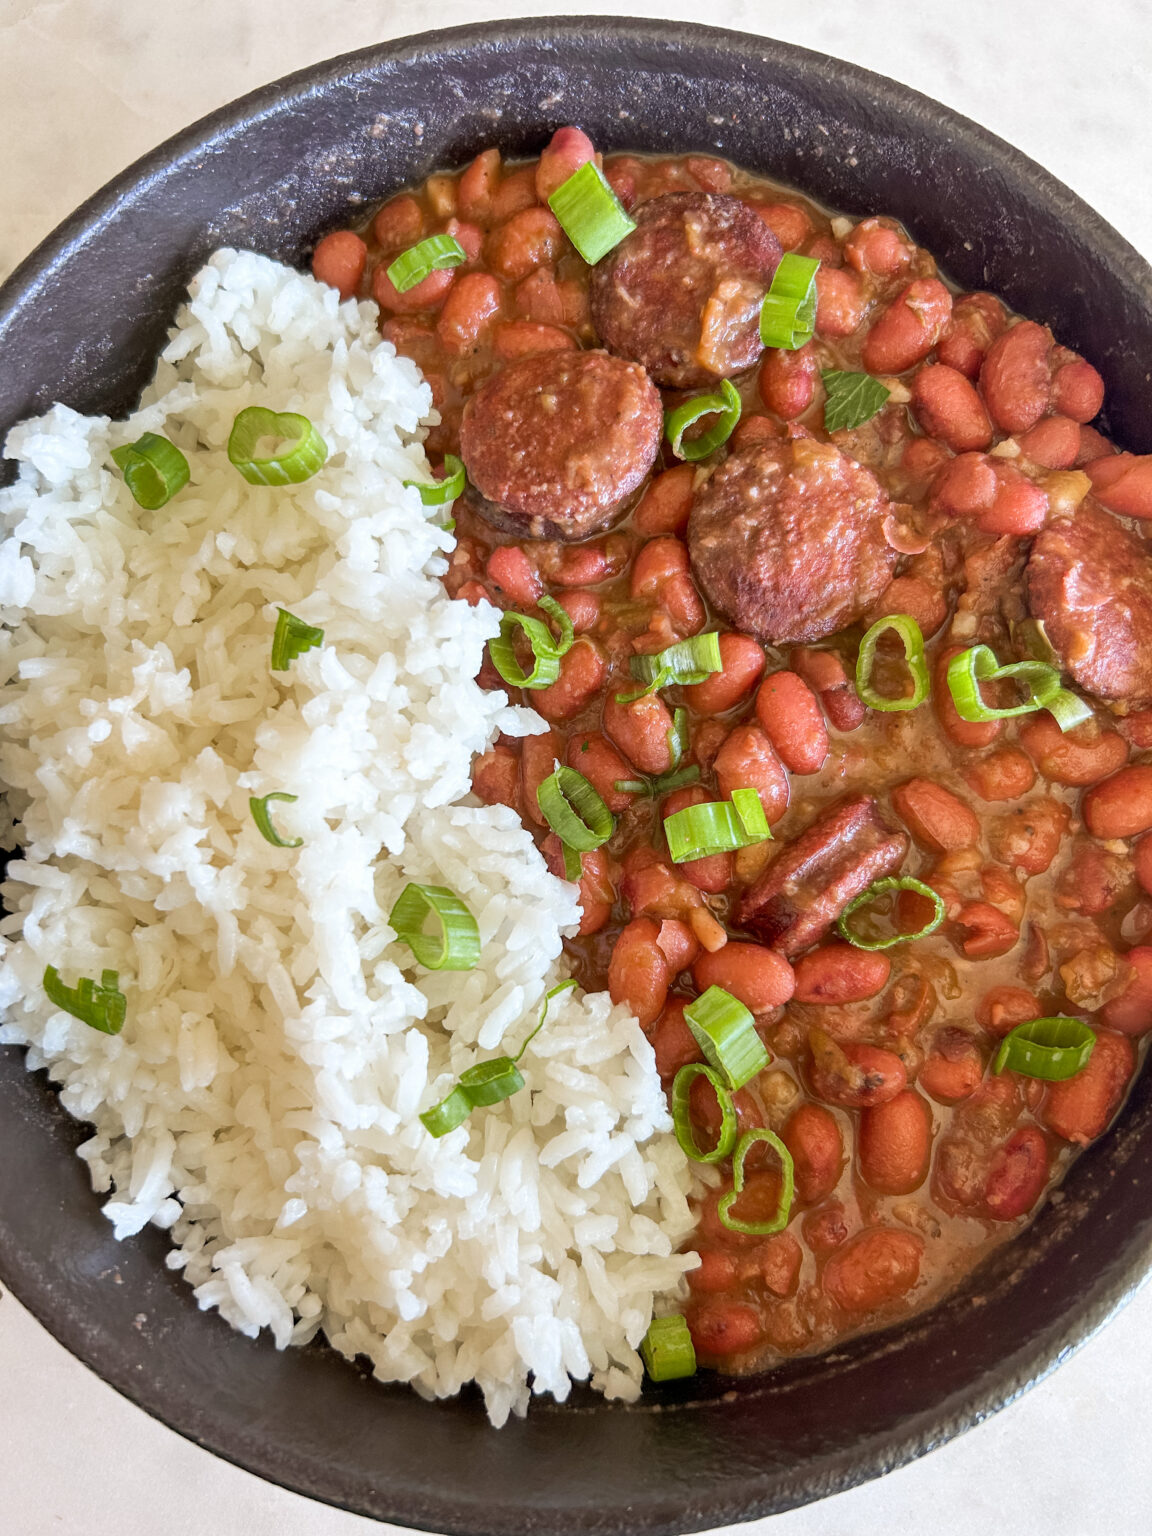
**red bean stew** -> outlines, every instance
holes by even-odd
[[[629,1004],[651,1042],[682,1131],[715,1172],[699,1214],[686,1317],[698,1357],[731,1372],[758,1369],[924,1308],[1027,1222],[1080,1149],[1104,1133],[1127,1091],[1152,1014],[1152,563],[1139,520],[1152,518],[1152,459],[1119,452],[1094,425],[1105,391],[1095,367],[988,293],[958,293],[892,218],[837,218],[799,195],[710,157],[599,156],[580,129],[561,128],[537,162],[504,165],[496,148],[385,203],[364,229],[327,235],[313,255],[318,278],[380,303],[383,337],[423,369],[441,416],[427,451],[462,456],[469,486],[458,502],[448,591],[538,620],[544,686],[508,691],[548,720],[546,735],[497,742],[473,767],[476,795],[517,809],[556,874],[578,870],[583,920],[568,949],[579,982]],[[547,199],[592,160],[635,225],[590,267],[576,251]],[[759,312],[786,252],[816,258],[814,336],[796,347],[763,346]],[[740,1019],[754,1074],[746,1083],[707,1063],[687,1015],[707,989]],[[452,236],[462,258],[400,291],[394,260],[433,234]],[[664,417],[702,391],[716,399],[689,408],[678,459]],[[508,624],[505,662],[532,671],[524,628]],[[669,647],[708,633],[716,650],[669,665]],[[663,824],[678,813],[692,854],[674,862]],[[480,681],[508,686],[490,658]],[[586,783],[594,815],[572,797]]]

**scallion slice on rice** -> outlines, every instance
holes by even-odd
[[[250,484],[270,486],[302,483],[315,474],[327,459],[328,451],[326,444],[307,416],[293,412],[277,413],[265,407],[246,407],[236,417],[228,441],[227,450],[229,461]],[[258,452],[262,447],[271,451]]]
[[[165,438],[155,433],[146,432],[133,443],[112,449],[111,457],[123,474],[126,485],[136,501],[143,509],[151,511],[161,509],[190,479],[189,463],[184,454]]]
[[[392,908],[388,921],[400,941],[408,945],[419,963],[431,970],[461,971],[474,969],[479,961],[481,946],[478,926],[472,913],[461,899],[447,887],[409,882]],[[423,927],[430,914],[440,923],[439,935],[427,935]]]
[[[71,987],[62,982],[56,967],[48,965],[45,970],[42,984],[48,997],[55,1005],[79,1020],[100,1032],[112,1035],[120,1034],[126,1017],[126,998],[118,988],[118,972],[114,970],[103,970],[99,984],[86,977],[80,978],[75,987]]]
[[[324,630],[308,624],[286,610],[280,607],[273,639],[270,666],[273,671],[287,670],[294,659],[308,650],[320,646],[324,638]]]
[[[293,794],[284,792],[271,792],[263,797],[250,797],[249,802],[252,818],[264,839],[273,846],[281,848],[295,848],[303,845],[303,839],[299,837],[286,839],[281,837],[272,823],[269,808],[269,802],[274,801],[295,803],[299,797]]]

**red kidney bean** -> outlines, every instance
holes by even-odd
[[[812,223],[805,209],[796,204],[784,202],[766,204],[754,202],[749,205],[776,235],[784,252],[798,249],[812,232]]]
[[[684,688],[685,703],[697,714],[712,716],[725,712],[739,703],[757,682],[764,667],[764,650],[752,637],[733,633],[720,634],[718,642],[723,669],[700,683]]]
[[[1080,445],[1074,467],[1078,469],[1082,469],[1098,460],[1118,453],[1113,444],[1098,431],[1088,425],[1080,425]]]
[[[790,963],[775,951],[754,943],[730,940],[723,948],[713,953],[703,952],[693,967],[693,981],[701,993],[714,984],[733,995],[755,1014],[765,1013],[788,1002],[795,990],[795,976]]]
[[[475,758],[472,773],[472,790],[486,805],[503,804],[520,812],[521,807],[519,780],[520,759],[516,754],[505,748],[498,746]]]
[[[1136,764],[1124,768],[1096,785],[1085,794],[1081,809],[1086,826],[1092,835],[1104,840],[1133,837],[1152,829],[1152,765]]]
[[[476,272],[460,276],[445,300],[437,321],[436,334],[442,348],[451,355],[462,356],[477,349],[483,336],[491,326],[500,309],[501,297],[500,285],[488,274]]]
[[[976,901],[962,904],[953,921],[966,932],[961,941],[962,952],[970,959],[994,958],[1008,953],[1019,941],[1019,926],[1002,910],[988,902]]]
[[[992,420],[1002,431],[1023,433],[1036,424],[1048,409],[1050,392],[1049,361],[1052,339],[1047,329],[1031,321],[1021,321],[1002,334],[990,347],[980,372],[980,388]]]
[[[985,533],[1023,537],[1036,532],[1045,525],[1049,511],[1048,497],[1044,491],[1012,465],[1000,462],[995,468],[997,487],[991,505],[976,516],[976,527]]]
[[[576,634],[584,633],[594,628],[600,618],[601,602],[598,594],[592,591],[577,589],[561,593],[557,600],[560,607],[567,613]]]
[[[922,1184],[927,1174],[932,1138],[932,1114],[927,1102],[912,1089],[906,1089],[887,1103],[862,1110],[857,1141],[857,1158],[861,1175],[872,1188],[881,1193],[894,1195],[909,1194]]]
[[[1120,729],[1128,741],[1135,747],[1143,750],[1152,749],[1152,709],[1135,711],[1119,720]]]
[[[686,923],[676,919],[665,919],[660,922],[658,943],[668,960],[670,975],[674,976],[689,968],[700,953],[701,946],[690,926]]]
[[[533,269],[554,263],[563,250],[566,239],[558,220],[547,207],[531,206],[514,213],[506,222],[492,231],[486,243],[487,261],[499,275],[511,280],[518,280],[527,276]]]
[[[806,775],[818,772],[828,754],[828,736],[822,713],[813,692],[798,674],[788,671],[770,673],[760,686],[756,698],[756,714],[761,726],[781,761],[794,774]]]
[[[1098,916],[1117,905],[1127,893],[1132,881],[1132,866],[1128,861],[1096,843],[1081,841],[1076,844],[1069,862],[1061,873],[1056,886],[1057,905],[1066,910],[1077,911],[1086,916]]]
[[[1044,1191],[1050,1174],[1050,1155],[1047,1140],[1037,1126],[1024,1126],[1015,1132],[1003,1147],[994,1154],[985,1179],[984,1205],[987,1212],[994,1220],[1007,1221],[1018,1218],[1032,1209]]]
[[[1053,799],[1041,798],[993,820],[989,828],[989,844],[994,857],[1001,863],[1022,870],[1027,874],[1040,874],[1047,870],[1055,857],[1067,827],[1070,814],[1067,807]]]
[[[787,1230],[769,1237],[761,1243],[749,1265],[753,1270],[753,1274],[772,1295],[782,1298],[792,1295],[797,1287],[804,1254],[796,1238]]]
[[[1035,784],[1036,774],[1032,761],[1025,752],[1016,747],[1006,746],[997,749],[964,770],[965,781],[983,800],[1004,801],[1018,798],[1028,792]]]
[[[1051,382],[1052,408],[1079,423],[1088,423],[1098,414],[1103,404],[1105,391],[1104,381],[1098,371],[1083,358],[1071,354],[1070,359],[1054,371]]]
[[[911,265],[916,249],[910,244],[893,224],[875,216],[858,223],[845,239],[843,249],[847,264],[862,273],[871,273],[885,277],[895,276]]]
[[[701,1356],[721,1358],[744,1352],[760,1342],[763,1335],[759,1314],[750,1306],[732,1301],[714,1301],[689,1308],[685,1315],[695,1349]]]
[[[700,890],[710,894],[718,894],[727,890],[732,881],[734,869],[734,855],[729,851],[679,863],[676,867],[679,875]],[[712,798],[701,786],[697,785],[673,792],[664,798],[660,811],[662,821],[688,807],[706,802]]]
[[[958,453],[988,448],[992,438],[992,428],[983,404],[973,384],[960,372],[943,364],[921,366],[912,380],[912,407],[920,424],[928,436],[938,439]]]
[[[1124,991],[1101,1007],[1099,1018],[1104,1025],[1125,1035],[1138,1036],[1152,1028],[1152,946],[1143,945],[1129,950],[1126,957],[1132,969]]]
[[[475,266],[481,256],[484,240],[484,232],[477,225],[451,217],[444,232],[456,239],[465,252],[466,259],[458,270],[466,271]]]
[[[689,1114],[702,1146],[713,1149],[720,1138],[722,1115],[714,1085],[699,1075],[691,1085],[689,1096]],[[740,1089],[731,1095],[739,1135],[750,1129],[763,1127],[763,1117],[756,1102],[746,1090]],[[775,1210],[779,1200],[779,1177],[773,1172],[769,1181],[773,1187],[770,1191],[763,1192],[766,1215]],[[745,1185],[745,1194],[738,1203],[743,1204],[745,1197],[750,1205],[757,1203],[756,1192],[752,1187],[754,1180],[750,1178]],[[750,1152],[746,1168],[754,1155]]]
[[[984,1072],[984,1060],[975,1040],[966,1030],[953,1026],[946,1026],[937,1032],[917,1076],[918,1085],[934,1099],[944,1104],[954,1104],[971,1096],[980,1085]]]
[[[694,1270],[688,1271],[685,1277],[690,1289],[696,1294],[713,1294],[726,1292],[734,1288],[739,1276],[738,1259],[736,1255],[718,1250],[699,1248],[700,1265]]]
[[[873,1227],[864,1231],[833,1252],[825,1265],[821,1283],[825,1293],[844,1310],[851,1312],[869,1312],[897,1299],[907,1293],[918,1280],[923,1240],[910,1232],[888,1227]]]
[[[420,203],[411,194],[405,194],[392,199],[382,207],[374,217],[372,229],[373,237],[383,253],[389,254],[409,248],[419,242],[424,231],[424,218]]]
[[[992,988],[984,994],[976,1008],[976,1022],[1000,1039],[1019,1024],[1030,1021],[1040,1016],[1040,1004],[1035,995],[1026,989],[1012,986],[998,986]]]
[[[684,535],[692,502],[695,467],[690,464],[681,464],[657,474],[650,483],[633,516],[633,525],[638,532],[646,536],[665,534]]]
[[[521,757],[521,783],[525,812],[533,821],[542,826],[547,823],[539,807],[537,793],[540,784],[554,772],[557,764],[564,762],[565,744],[563,736],[554,729],[542,734],[523,738]]]
[[[845,1155],[840,1128],[835,1116],[823,1106],[806,1102],[794,1110],[781,1130],[781,1138],[793,1158],[796,1194],[805,1204],[814,1204],[832,1192],[839,1180],[845,1159]]]
[[[653,1027],[648,1030],[655,1056],[658,1073],[665,1084],[671,1081],[682,1066],[704,1060],[701,1051],[684,1018],[684,1010],[691,999],[673,996],[669,998]]]
[[[985,455],[973,452],[960,455],[949,462],[934,484],[931,502],[932,509],[953,516],[978,516],[991,507],[997,493],[998,483],[993,464]]]
[[[926,639],[935,634],[948,618],[949,606],[946,594],[937,586],[922,577],[911,575],[903,575],[895,578],[869,611],[867,618],[871,622],[889,614],[907,614],[916,621]]]
[[[630,582],[630,595],[635,600],[643,598],[658,600],[663,585],[673,576],[689,570],[689,557],[686,545],[679,539],[666,537],[651,540],[642,546],[634,560]]]
[[[918,843],[930,851],[941,853],[977,846],[980,835],[980,823],[974,812],[955,794],[930,779],[914,778],[892,791],[892,805]]]
[[[890,976],[891,962],[885,953],[861,950],[841,941],[832,941],[808,952],[797,961],[795,967],[795,1000],[800,1003],[834,1005],[840,1005],[868,1000],[882,991]]]
[[[628,540],[618,536],[610,537],[594,543],[564,546],[560,549],[555,568],[547,574],[550,581],[563,587],[580,587],[593,585],[608,579],[622,570],[631,554],[631,546]]]
[[[612,912],[615,894],[610,875],[610,859],[603,848],[581,853],[581,875],[579,881],[581,916],[578,934],[585,936],[599,931],[608,921]],[[551,872],[561,879],[567,879],[564,867],[563,847],[558,836],[551,832],[541,846],[541,851]]]
[[[457,197],[459,212],[467,219],[486,225],[491,216],[493,199],[500,175],[501,157],[498,149],[492,148],[481,152],[463,173],[458,184]]]
[[[952,316],[938,345],[937,354],[939,361],[958,370],[970,379],[976,379],[988,349],[994,339],[1004,331],[1008,320],[1003,305],[992,294],[977,292],[963,296],[954,302]]]
[[[441,305],[455,279],[455,272],[451,269],[434,271],[413,287],[401,294],[388,277],[385,266],[378,266],[372,274],[372,296],[382,309],[406,314],[422,310],[435,309]]]
[[[1085,1146],[1102,1133],[1115,1112],[1136,1066],[1136,1053],[1131,1041],[1124,1035],[1100,1031],[1097,1035],[1096,1044],[1086,1065],[1071,1078],[1051,1085],[1042,1111],[1047,1126],[1063,1139]]]
[[[937,344],[951,315],[952,298],[946,287],[936,278],[918,278],[908,285],[877,318],[865,338],[862,353],[863,366],[871,374],[901,373],[922,361]]]
[[[576,341],[566,332],[556,327],[524,321],[513,321],[499,325],[494,335],[493,348],[497,356],[504,361],[555,351],[576,349]]]
[[[629,922],[618,937],[610,961],[608,975],[608,990],[613,1003],[625,1003],[638,1019],[642,1027],[650,1025],[659,1017],[666,1001],[670,980],[667,960],[658,943],[659,927],[651,918],[641,917]]]
[[[1128,745],[1117,732],[1090,721],[1065,734],[1048,711],[1040,711],[1020,725],[1019,740],[1044,777],[1061,784],[1082,787],[1093,785],[1114,773],[1128,760]]]
[[[495,190],[492,201],[492,222],[497,225],[509,220],[519,213],[533,208],[536,203],[534,168],[525,166],[510,172],[501,179]]]
[[[585,163],[594,159],[595,149],[592,140],[578,127],[567,126],[557,129],[541,155],[534,179],[536,197],[542,204]]]
[[[845,672],[843,663],[836,652],[796,646],[788,657],[793,670],[799,674],[818,696],[822,707],[828,719],[835,728],[844,732],[855,730],[862,724],[867,712]]]
[[[815,1255],[828,1254],[846,1241],[849,1235],[849,1227],[844,1207],[838,1202],[831,1203],[807,1214],[802,1223],[803,1238]]]
[[[1118,515],[1144,519],[1152,519],[1152,455],[1133,455],[1129,453],[1118,453],[1087,463],[1084,468],[1092,482],[1094,494],[1101,505]]]
[[[819,367],[813,344],[809,342],[801,348],[791,351],[780,348],[767,349],[759,374],[758,385],[760,398],[766,408],[785,420],[793,420],[804,414],[812,403],[819,378]]]
[[[669,771],[672,764],[669,734],[673,726],[672,716],[667,707],[656,694],[621,704],[614,693],[610,691],[605,700],[603,712],[603,726],[605,733],[631,763],[643,773],[658,775]]]
[[[884,1103],[893,1098],[906,1087],[907,1075],[903,1062],[892,1052],[861,1042],[836,1043],[823,1029],[813,1028],[808,1031],[812,1056],[810,1078],[813,1094],[826,1102],[846,1108],[865,1108]]]
[[[557,681],[532,694],[532,705],[548,721],[559,721],[569,719],[576,715],[600,689],[607,671],[607,664],[597,645],[586,636],[577,639],[560,661],[560,672]]]
[[[594,733],[578,733],[570,738],[567,745],[567,763],[588,779],[613,814],[619,814],[628,808],[635,798],[634,792],[616,790],[616,783],[635,779],[635,774],[631,766],[602,734]]]
[[[735,788],[752,787],[758,791],[767,821],[772,825],[782,817],[788,806],[789,784],[787,775],[768,738],[759,727],[752,725],[738,725],[732,730],[716,756],[713,766],[722,797],[729,798]]]
[[[514,296],[514,307],[519,317],[535,322],[580,330],[588,321],[588,300],[585,286],[575,279],[557,279],[551,270],[539,267],[517,285]]]
[[[1081,441],[1081,426],[1068,416],[1052,415],[1043,418],[1018,439],[1022,455],[1037,465],[1054,470],[1067,470],[1074,466],[1080,453]]]
[[[1143,890],[1148,894],[1152,894],[1152,837],[1144,837],[1137,844],[1133,852],[1136,878]]]
[[[907,440],[903,449],[900,462],[904,474],[921,490],[927,489],[951,458],[949,450],[939,443],[927,437],[912,437]]]
[[[316,245],[312,259],[312,272],[316,279],[337,289],[342,300],[354,297],[359,287],[367,260],[367,248],[363,240],[352,231],[338,230],[326,235]]]
[[[486,567],[487,578],[513,602],[530,608],[543,593],[543,584],[537,572],[522,548],[515,545],[497,547],[489,557]]]
[[[860,327],[867,310],[867,300],[860,278],[853,272],[836,269],[822,264],[815,274],[817,301],[815,330],[821,337],[848,337]]]

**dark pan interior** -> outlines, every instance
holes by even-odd
[[[82,208],[0,289],[0,430],[60,398],[81,411],[122,412],[143,385],[188,277],[217,245],[245,245],[300,263],[318,236],[373,200],[495,141],[510,153],[537,153],[557,124],[579,121],[603,148],[715,151],[849,211],[894,213],[964,286],[992,288],[1086,354],[1106,377],[1114,436],[1131,450],[1152,450],[1152,274],[1132,249],[1069,191],[996,138],[906,88],[823,56],[755,38],[680,25],[588,18],[489,25],[430,35],[320,65],[228,107],[157,150]],[[72,1150],[85,1133],[59,1107],[41,1075],[27,1076],[17,1050],[0,1050],[0,1272],[16,1294],[64,1344],[114,1386],[192,1440],[286,1487],[383,1519],[454,1533],[685,1532],[779,1511],[879,1474],[947,1439],[1010,1400],[1095,1329],[1144,1275],[1152,1248],[1152,1084],[1141,1078],[1111,1135],[1083,1156],[1031,1229],[928,1316],[743,1383],[709,1376],[653,1392],[627,1410],[581,1392],[569,1406],[535,1405],[528,1419],[493,1433],[475,1398],[429,1406],[404,1389],[381,1387],[321,1346],[282,1354],[197,1311],[188,1288],[162,1266],[166,1240],[156,1231],[117,1245]]]

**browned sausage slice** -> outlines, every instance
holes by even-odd
[[[629,496],[639,488],[655,461],[663,429],[661,398],[642,368],[601,351],[561,351],[525,357],[494,375],[466,402],[461,427],[461,454],[472,484],[484,500],[476,508],[493,525],[517,535],[574,541],[609,527],[624,513]]]
[[[909,850],[909,838],[883,820],[873,796],[859,796],[841,803],[775,857],[763,876],[739,899],[733,921],[791,959],[820,940],[850,902],[876,880],[896,872]]]
[[[781,256],[780,244],[761,218],[739,198],[720,194],[671,193],[642,204],[634,213],[637,227],[592,271],[591,316],[598,335],[611,351],[643,364],[659,385],[684,389],[704,386],[753,366],[762,353],[758,313]]]
[[[735,629],[771,644],[806,643],[841,629],[859,619],[887,588],[898,553],[887,541],[885,528],[890,502],[875,475],[831,444],[808,438],[763,440],[732,453],[698,491],[690,515],[688,538],[693,573],[708,597]]]
[[[1145,544],[1108,514],[1083,504],[1073,518],[1054,522],[1036,536],[1025,575],[1031,614],[1044,622],[1046,632],[1063,665],[1077,683],[1100,698],[1126,701],[1135,709],[1152,703],[1152,559]]]

